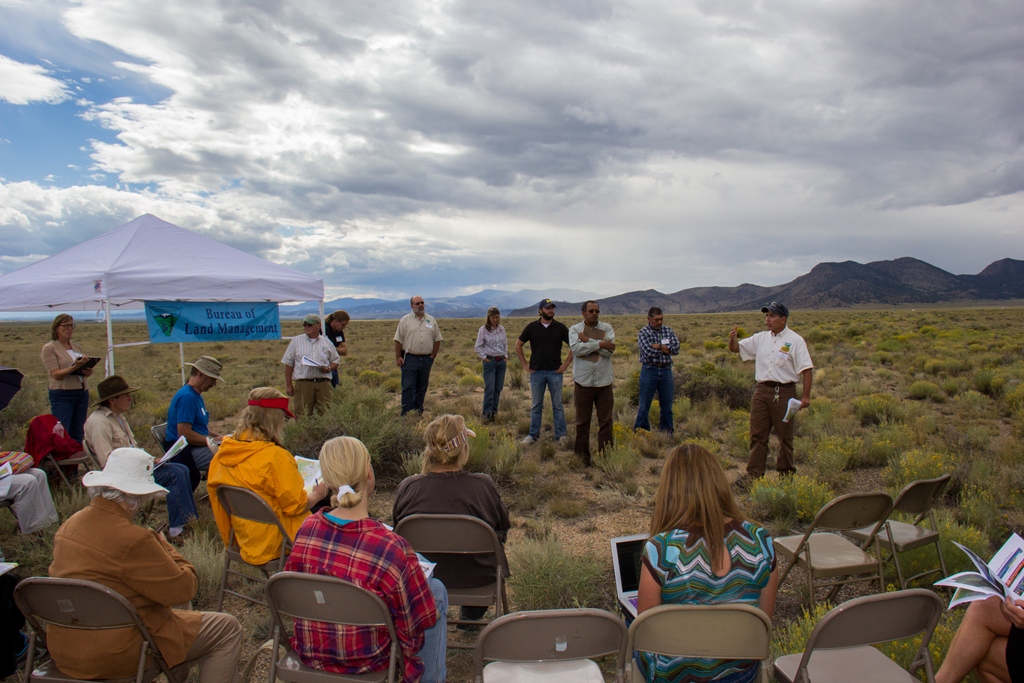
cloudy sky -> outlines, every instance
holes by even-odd
[[[822,261],[917,257],[956,273],[974,273],[1000,257],[1024,258],[1024,4],[1018,0],[547,0],[300,0],[0,0],[0,273],[16,269],[149,212],[255,254],[324,277],[330,296],[454,295],[486,288],[574,287],[606,294],[651,287],[670,292],[695,285],[782,284]]]

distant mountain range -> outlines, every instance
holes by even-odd
[[[658,306],[666,313],[701,313],[757,310],[772,300],[779,300],[792,309],[842,308],[861,305],[880,306],[913,304],[960,303],[1024,299],[1024,261],[1007,258],[992,263],[977,275],[955,275],[918,259],[905,258],[861,264],[851,261],[818,264],[810,272],[782,285],[767,287],[744,283],[735,287],[698,287],[667,294],[652,290],[630,292],[598,300],[603,314],[644,314],[651,306]],[[536,316],[536,305],[528,305],[505,314],[512,317]],[[585,296],[557,302],[575,312]]]
[[[584,301],[588,299],[596,299],[598,295],[583,290],[557,288],[549,290],[522,290],[515,292],[500,290],[483,290],[474,294],[455,297],[440,298],[426,297],[426,312],[437,318],[483,318],[489,306],[497,306],[505,316],[511,309],[532,307],[535,313],[537,303],[543,298]],[[409,299],[395,301],[367,298],[342,298],[324,302],[325,314],[342,308],[354,319],[397,319],[410,312]],[[317,304],[306,303],[298,305],[284,305],[280,307],[280,315],[285,318],[293,318],[317,312]]]

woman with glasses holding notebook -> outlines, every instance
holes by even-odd
[[[778,581],[772,540],[764,528],[744,518],[733,498],[729,483],[718,461],[705,449],[695,444],[683,444],[672,451],[666,460],[656,499],[650,537],[643,552],[639,591],[638,613],[662,604],[712,604],[738,602],[758,607],[771,619],[774,611]],[[636,655],[637,665],[648,682],[666,683],[715,681],[733,683],[745,683],[756,680],[758,669],[757,661],[678,658],[642,652]]]
[[[84,426],[87,418],[89,403],[89,395],[86,378],[93,374],[90,358],[84,354],[80,346],[71,339],[76,326],[73,317],[67,314],[58,314],[51,325],[51,340],[42,347],[40,358],[49,376],[48,391],[52,414],[61,422],[70,437],[80,443],[84,441]]]

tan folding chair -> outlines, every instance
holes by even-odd
[[[239,487],[221,485],[216,489],[219,502],[231,518],[237,518],[277,527],[283,538],[279,556],[276,560],[260,565],[250,565],[242,559],[233,527],[230,532],[228,544],[225,551],[224,568],[216,612],[222,611],[225,594],[230,594],[258,605],[267,606],[262,600],[228,589],[228,574],[238,576],[245,580],[265,585],[266,579],[240,572],[231,568],[232,561],[247,566],[254,567],[268,577],[274,573],[282,571],[292,545],[287,533],[271,507],[263,498],[251,490]]]
[[[266,581],[265,594],[274,627],[274,640],[268,682],[278,680],[297,683],[328,683],[340,681],[393,683],[401,670],[399,666],[401,653],[394,625],[387,606],[379,596],[354,584],[335,577],[297,572],[280,572]],[[291,648],[282,616],[313,621],[370,628],[387,627],[391,642],[388,670],[357,675],[335,673],[312,668],[303,664],[298,654]],[[283,645],[287,648],[285,655],[278,661],[279,648]]]
[[[482,586],[469,588],[447,588],[450,606],[494,607],[496,619],[508,610],[503,573],[504,569],[504,552],[495,532],[487,523],[475,517],[464,515],[435,515],[419,514],[404,518],[395,526],[395,533],[406,539],[416,552],[420,553],[436,564],[435,576],[444,582],[445,573],[471,557],[484,557],[491,556],[495,558],[496,570],[493,580]],[[489,619],[469,620],[448,618],[448,624],[487,625]],[[449,648],[471,649],[476,646],[450,643]]]
[[[809,683],[813,681],[828,681],[832,683],[862,683],[868,681],[882,683],[914,683],[919,680],[912,674],[924,666],[928,683],[935,682],[929,646],[930,639],[944,608],[943,602],[931,591],[924,589],[914,589],[857,598],[839,605],[822,618],[811,633],[803,653],[783,656],[774,661],[774,678],[781,683]],[[923,632],[923,637],[908,673],[871,645],[912,637]]]
[[[814,608],[814,588],[819,587],[831,588],[827,600],[833,600],[844,584],[878,580],[880,592],[885,590],[881,553],[876,536],[893,506],[892,498],[884,492],[859,492],[839,496],[824,506],[816,515],[810,526],[802,536],[788,536],[774,539],[776,554],[787,561],[779,580],[780,586],[794,565],[806,571],[809,603]],[[849,531],[867,526],[871,530],[859,546],[839,534],[818,531],[823,528],[835,531]],[[873,544],[875,551],[874,557],[865,551]]]
[[[42,460],[42,462],[47,462],[56,472],[60,478],[70,489],[74,486],[64,473],[63,468],[73,466],[77,469],[77,465],[84,464],[88,470],[93,459],[88,455],[86,451],[81,451],[71,456],[58,460],[54,458],[52,454],[47,454]]]
[[[85,465],[87,470],[101,470],[103,469],[94,453],[92,451],[88,443],[83,440],[83,452],[85,459]]]
[[[637,651],[669,656],[731,660],[761,660],[758,675],[763,683],[768,682],[767,661],[770,655],[772,622],[762,610],[740,602],[710,605],[665,604],[641,612],[630,626],[627,654],[630,658],[626,668],[631,672],[627,680],[644,682],[635,664],[633,656]]]
[[[158,453],[163,454],[166,450],[164,446],[167,430],[167,423],[160,423],[152,426],[150,430],[151,435],[155,442],[157,447]]]
[[[565,609],[517,612],[496,618],[480,633],[474,658],[476,683],[497,679],[572,682],[577,681],[604,680],[599,668],[591,659],[616,653],[615,680],[622,683],[627,651],[627,630],[622,620],[607,611],[595,609]]]
[[[933,507],[950,481],[951,475],[947,474],[937,478],[914,481],[907,485],[898,495],[893,505],[893,510],[917,516],[912,523],[901,522],[896,520],[887,519],[883,528],[878,531],[878,541],[880,546],[888,550],[894,562],[901,588],[905,589],[911,581],[936,573],[943,577],[948,575],[942,552],[937,524],[934,516]],[[898,557],[899,553],[908,551],[934,543],[938,555],[939,567],[904,578]],[[860,541],[865,541],[870,533],[870,527],[846,532],[850,537]],[[920,525],[927,518],[930,524],[930,529]]]
[[[35,637],[30,638],[24,676],[26,681],[68,682],[78,680],[60,671],[51,659],[36,666],[37,639],[46,647],[46,627],[52,624],[65,628],[80,630],[99,630],[137,628],[143,638],[139,654],[137,673],[133,678],[102,679],[108,683],[134,681],[138,683],[152,681],[162,674],[170,681],[177,680],[161,654],[147,628],[130,602],[118,593],[98,583],[89,581],[42,577],[33,577],[21,581],[14,590],[15,602],[34,630]],[[155,664],[147,667],[149,657]]]

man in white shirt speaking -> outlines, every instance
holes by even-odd
[[[739,353],[743,360],[755,359],[755,376],[757,385],[751,401],[750,422],[750,452],[747,468],[748,478],[753,479],[762,477],[765,473],[770,432],[774,428],[779,441],[779,452],[776,464],[777,471],[783,475],[794,473],[793,450],[793,421],[783,422],[789,401],[797,396],[795,386],[798,379],[802,380],[801,410],[810,405],[813,365],[804,339],[787,327],[789,310],[784,304],[774,301],[761,309],[766,316],[766,330],[739,341],[737,327],[733,327],[729,334],[729,351]]]
[[[333,343],[325,336],[320,334],[320,316],[310,314],[303,318],[303,334],[292,338],[281,361],[285,368],[286,392],[292,399],[292,412],[298,415],[311,415],[314,411],[323,412],[330,401],[332,388],[330,384],[331,374],[338,366],[340,357]]]

